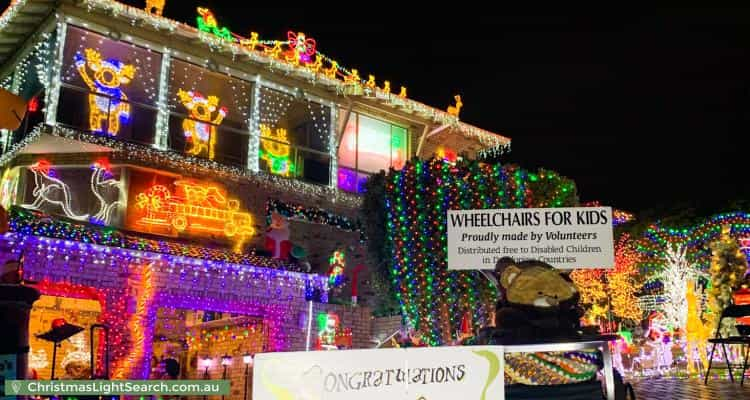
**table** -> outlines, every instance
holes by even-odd
[[[505,371],[505,353],[524,353],[547,352],[554,352],[577,351],[597,348],[601,350],[603,359],[603,370],[605,381],[606,396],[607,400],[615,400],[614,374],[611,354],[608,342],[618,339],[616,335],[601,335],[603,336],[585,337],[578,340],[574,340],[566,342],[555,342],[503,345],[497,347],[501,350],[500,365],[500,371]],[[504,373],[500,373],[502,397],[504,400],[505,396]]]

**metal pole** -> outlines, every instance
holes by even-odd
[[[53,345],[53,356],[52,363],[51,376],[50,380],[54,380],[55,378],[56,357],[58,343],[59,342],[54,342]]]
[[[208,369],[210,367],[206,366],[203,376],[203,379],[207,379],[209,378]],[[203,400],[207,400],[207,395],[204,395],[203,398]]]
[[[244,377],[244,389],[243,400],[247,400],[248,381],[249,375],[249,364],[246,364],[246,367]]]

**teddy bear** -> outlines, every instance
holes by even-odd
[[[184,134],[191,146],[186,152],[187,154],[197,156],[207,153],[206,156],[213,161],[215,154],[215,148],[217,129],[229,111],[225,106],[219,107],[219,98],[216,96],[210,96],[206,97],[198,91],[186,91],[179,89],[177,95],[180,101],[189,112],[189,118],[183,119],[183,128]],[[218,108],[218,113],[214,114]]]
[[[573,282],[553,267],[541,261],[525,261],[517,262],[507,257],[497,261],[495,273],[500,286],[501,296],[495,312],[495,335],[504,343],[522,341],[541,341],[575,337],[579,335],[581,311],[578,305],[579,294]]]
[[[103,122],[107,122],[106,133],[110,136],[116,136],[120,130],[120,121],[127,122],[130,116],[130,106],[127,95],[123,92],[123,87],[128,85],[134,78],[136,71],[135,65],[126,64],[116,59],[104,59],[100,53],[93,49],[88,48],[84,50],[85,56],[79,53],[75,54],[75,65],[82,79],[90,90],[89,99],[89,124],[92,131],[99,133],[105,133]],[[88,68],[93,72],[93,76],[89,75]]]

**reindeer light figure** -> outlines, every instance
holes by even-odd
[[[449,106],[447,109],[447,113],[456,117],[458,117],[460,113],[460,111],[463,105],[460,95],[456,95],[455,97],[454,95],[455,105]]]
[[[162,15],[166,0],[146,0],[146,4],[145,9],[146,12],[151,13],[155,15],[160,16]]]
[[[42,211],[42,207],[46,204],[57,206],[61,208],[65,216],[75,220],[84,221],[88,219],[89,214],[81,215],[75,214],[71,208],[71,203],[72,195],[69,186],[55,176],[50,164],[47,160],[39,160],[28,167],[34,176],[34,188],[32,192],[34,199],[33,203],[21,205],[25,208]]]
[[[185,153],[197,156],[206,152],[209,159],[214,159],[214,150],[217,131],[216,126],[222,122],[228,112],[226,107],[220,107],[215,117],[212,116],[216,112],[219,102],[219,98],[215,96],[204,97],[201,93],[179,89],[178,92],[178,97],[189,112],[189,117],[184,119],[183,124],[183,131],[191,146]]]
[[[125,64],[115,59],[103,60],[101,55],[97,50],[86,48],[85,56],[76,52],[75,59],[75,64],[82,79],[92,93],[89,94],[89,125],[91,130],[98,133],[103,133],[103,121],[107,121],[107,128],[106,133],[111,136],[117,135],[119,131],[121,122],[128,122],[130,115],[130,107],[127,95],[123,92],[122,87],[129,84],[135,76],[136,69],[133,65]],[[93,76],[89,75],[88,68],[93,72]]]
[[[687,365],[689,373],[695,372],[697,364],[699,371],[706,367],[708,363],[707,359],[706,348],[707,341],[711,334],[711,327],[703,322],[700,316],[700,303],[699,293],[696,293],[694,281],[690,280],[687,284],[686,296],[687,306],[687,319],[685,331],[686,341]],[[695,352],[698,353],[696,358]]]
[[[97,199],[99,203],[99,211],[90,219],[96,223],[100,223],[104,225],[110,225],[112,212],[121,206],[124,206],[123,202],[119,200],[120,194],[123,187],[123,182],[119,180],[115,180],[112,174],[108,159],[104,158],[96,161],[91,165],[92,172],[91,181],[91,191]],[[107,188],[116,188],[116,193],[118,200],[107,202],[102,190]]]

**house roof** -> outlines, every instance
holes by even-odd
[[[0,16],[0,64],[7,63],[38,28],[41,23],[58,8],[60,3],[78,8],[85,8],[87,13],[97,13],[111,18],[128,19],[132,25],[176,36],[201,46],[211,52],[231,56],[235,61],[249,63],[298,79],[303,80],[341,95],[379,105],[407,115],[412,115],[424,121],[433,130],[443,126],[441,137],[459,136],[474,142],[470,147],[470,151],[506,151],[510,145],[509,138],[463,122],[455,115],[367,83],[364,79],[354,79],[353,71],[339,66],[334,74],[325,74],[322,69],[315,70],[308,65],[286,60],[285,55],[271,52],[275,45],[289,47],[289,40],[274,41],[260,40],[252,48],[248,48],[247,39],[228,32],[231,36],[222,38],[177,21],[149,13],[143,10],[110,0],[13,0],[10,5]],[[321,53],[316,54],[326,61],[329,70],[334,61]],[[466,141],[460,140],[456,144],[464,145]]]

